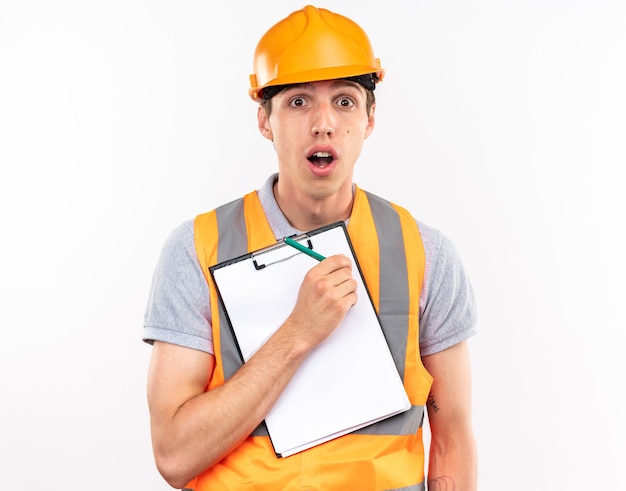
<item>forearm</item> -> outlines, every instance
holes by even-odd
[[[471,407],[471,387],[469,355],[466,342],[462,342],[441,352],[424,358],[424,365],[434,379],[427,405],[431,436],[428,476],[428,491],[475,491],[477,487],[477,452],[472,428]]]
[[[153,429],[154,452],[159,470],[168,482],[175,487],[182,487],[194,477],[217,462],[245,439],[266,416],[306,356],[307,351],[289,341],[289,326],[284,326],[232,377],[222,386],[195,396],[179,407],[166,424]]]
[[[471,430],[457,434],[452,441],[446,442],[431,440],[428,475],[428,491],[477,491],[477,454],[475,442]]]

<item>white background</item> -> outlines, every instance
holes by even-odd
[[[166,235],[180,222],[258,187],[276,166],[271,145],[256,132],[255,105],[246,96],[254,46],[268,27],[305,3],[279,2],[0,0],[0,217],[2,228],[0,263],[0,488],[16,490],[167,490],[152,461],[144,384],[151,347],[141,342],[142,317],[153,268]],[[621,0],[476,0],[363,2],[331,0],[321,5],[354,18],[366,29],[388,75],[378,90],[377,127],[358,164],[355,179],[360,186],[408,207],[416,216],[446,233],[456,244],[472,278],[480,310],[480,334],[471,341],[474,383],[474,420],[480,455],[480,489],[486,491],[616,489],[622,486],[626,436],[624,380],[626,234],[624,230],[626,142],[626,8]]]

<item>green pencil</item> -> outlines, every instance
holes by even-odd
[[[289,237],[283,239],[285,243],[298,250],[319,261],[325,260],[324,256],[301,244]]]

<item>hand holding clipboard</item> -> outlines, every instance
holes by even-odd
[[[324,261],[311,269],[307,272],[299,289],[297,300],[291,315],[296,319],[300,331],[310,339],[312,334],[318,335],[311,340],[314,348],[330,335],[344,318],[350,308],[357,303],[358,297],[356,292],[358,286],[352,272],[352,263],[349,258],[343,255],[335,255],[327,258],[310,248],[303,245],[292,238],[286,237],[284,242],[299,251],[318,261]]]

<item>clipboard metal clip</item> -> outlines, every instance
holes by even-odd
[[[257,257],[264,253],[266,253],[281,247],[285,246],[285,242],[281,242],[268,248],[261,251],[253,255],[253,265],[257,271],[265,268],[266,266],[270,266],[281,262],[286,261],[298,255],[298,253],[293,254],[272,262],[262,263],[257,262]],[[313,251],[313,246],[310,238],[307,237],[307,247]]]

